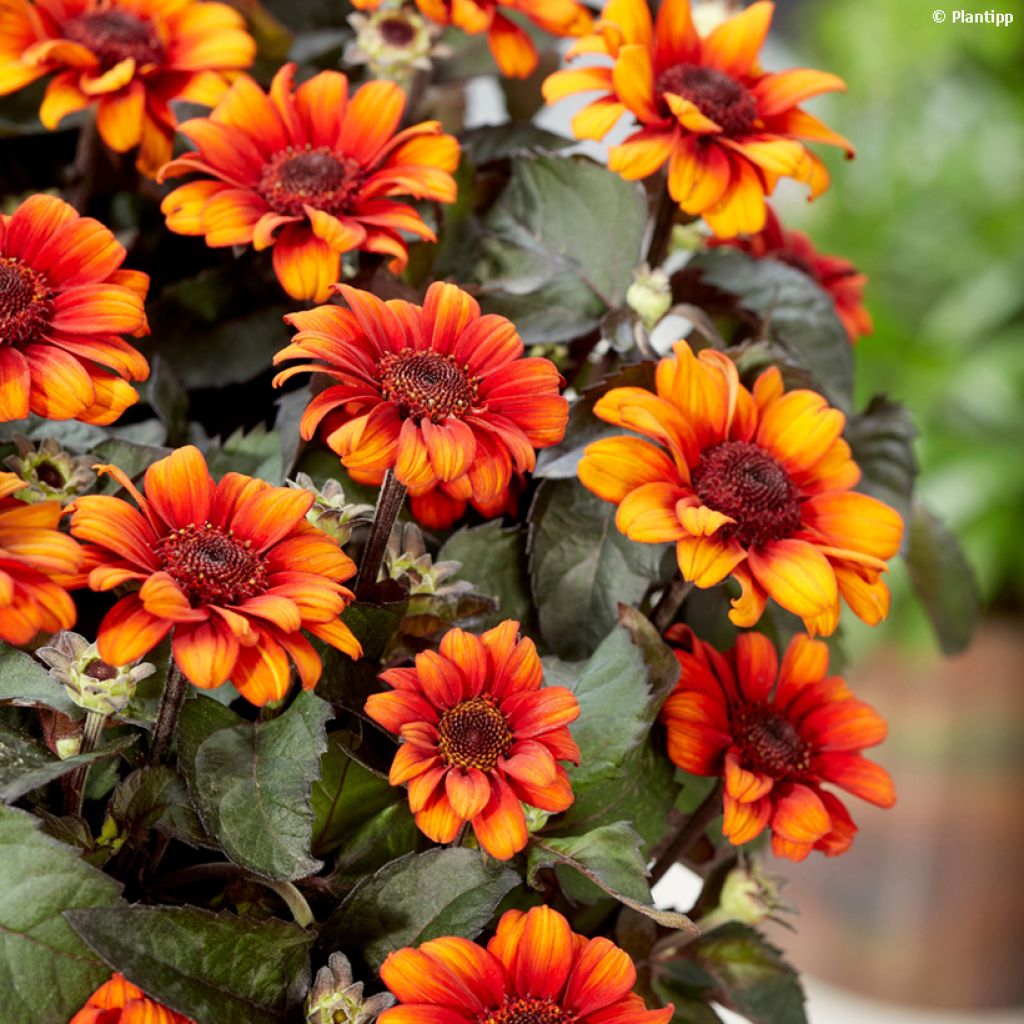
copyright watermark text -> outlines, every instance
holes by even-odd
[[[1015,21],[1013,12],[990,10],[979,12],[975,12],[958,9],[948,11],[944,9],[935,9],[932,13],[932,18],[935,23],[941,24],[948,21],[953,24],[963,24],[967,25],[980,24],[994,25],[998,27],[1005,27],[1010,25]]]

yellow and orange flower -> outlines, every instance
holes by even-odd
[[[45,126],[53,131],[68,114],[96,105],[97,130],[107,146],[120,153],[140,146],[136,167],[151,177],[171,157],[176,120],[171,101],[187,101],[211,106],[220,99],[228,82],[223,73],[251,66],[257,49],[241,15],[227,4],[200,0],[0,0],[0,96],[14,91],[52,72],[58,72],[49,84],[38,116]]]
[[[317,395],[305,410],[300,427],[303,438],[309,440],[323,422],[326,440],[357,482],[379,485],[390,468],[415,499],[439,488],[452,500],[490,506],[504,498],[516,474],[534,469],[536,449],[556,444],[564,437],[569,405],[559,392],[561,378],[554,364],[545,358],[522,358],[523,345],[511,321],[496,315],[482,316],[475,300],[456,286],[437,282],[429,287],[422,307],[402,300],[382,301],[369,293],[340,284],[337,289],[350,308],[331,305],[288,315],[286,321],[300,330],[291,345],[276,355],[275,363],[299,358],[316,360],[290,367],[275,378],[277,386],[298,372],[322,372],[336,382]]]
[[[883,808],[895,803],[892,780],[886,771],[860,752],[885,740],[887,725],[874,709],[854,697],[841,678],[828,675],[828,646],[799,633],[790,643],[780,665],[773,644],[760,633],[741,633],[733,650],[724,655],[698,639],[687,626],[671,628],[667,637],[680,645],[675,651],[681,667],[681,679],[660,713],[668,733],[668,750],[672,761],[686,772],[724,778],[724,835],[735,845],[745,844],[770,827],[775,854],[801,861],[815,848],[833,856],[849,849],[857,830],[842,801],[822,785],[833,785]]]
[[[374,720],[403,739],[390,770],[391,785],[408,784],[409,805],[421,830],[436,843],[453,842],[464,822],[470,822],[481,846],[494,857],[507,861],[527,844],[527,829],[521,801],[549,812],[563,812],[574,802],[568,775],[558,761],[579,762],[579,751],[567,727],[581,713],[575,696],[565,687],[544,687],[542,667],[533,641],[519,638],[520,623],[509,619],[478,637],[456,628],[443,636],[438,653],[430,651],[417,655],[414,668],[393,668],[380,674],[392,691],[370,695],[365,711]]]
[[[116,972],[112,977],[91,995],[84,1006],[71,1020],[68,1024],[194,1024],[189,1018],[170,1010],[146,996],[144,992]]]
[[[240,76],[209,118],[190,119],[179,128],[198,148],[162,168],[160,179],[196,172],[204,176],[175,189],[162,201],[168,227],[178,234],[204,236],[209,247],[252,244],[257,251],[273,246],[275,273],[292,298],[324,301],[340,275],[340,254],[356,250],[391,255],[391,270],[400,271],[409,259],[403,232],[434,242],[435,234],[411,206],[392,197],[400,196],[451,204],[457,196],[453,173],[459,161],[459,143],[433,120],[398,131],[407,99],[395,82],[368,82],[349,97],[348,79],[341,72],[325,71],[293,89],[294,63],[279,69],[267,95],[249,76]]]
[[[127,381],[147,379],[150,369],[141,354],[119,336],[125,333],[138,336],[150,333],[143,305],[150,281],[145,273],[120,269],[126,253],[108,229],[94,219],[82,217],[69,204],[51,195],[31,195],[9,216],[0,216],[0,422],[21,419],[32,413],[53,420],[75,419],[102,426],[113,422],[139,397]]]
[[[666,1024],[672,1018],[673,1006],[648,1011],[642,998],[633,992],[637,973],[630,957],[606,937],[589,938],[573,932],[563,915],[544,905],[524,911],[507,910],[486,948],[464,938],[448,936],[426,941],[417,948],[403,948],[390,953],[380,970],[381,978],[400,1003],[379,1015],[380,1024],[609,1024]]]
[[[87,581],[92,590],[105,591],[128,583],[141,586],[119,600],[102,620],[97,639],[100,656],[113,666],[131,663],[146,654],[173,630],[172,653],[179,670],[196,686],[212,689],[229,679],[246,699],[257,706],[283,697],[289,688],[292,662],[305,689],[313,688],[321,674],[322,662],[302,630],[353,657],[361,656],[360,644],[339,618],[352,594],[341,584],[355,573],[355,566],[332,539],[304,519],[315,497],[309,491],[276,487],[239,473],[228,473],[215,485],[201,452],[189,445],[150,465],[144,476],[145,497],[118,467],[100,466],[132,495],[139,508],[113,496],[84,496],[72,504],[71,532],[85,544]]]
[[[828,188],[829,176],[824,164],[804,146],[804,139],[839,146],[852,156],[851,144],[797,104],[821,93],[846,89],[837,76],[805,68],[766,74],[757,59],[771,22],[774,4],[760,0],[701,37],[693,23],[689,0],[663,0],[653,25],[647,0],[609,0],[594,33],[577,42],[568,55],[599,55],[612,59],[613,67],[595,66],[556,72],[543,83],[548,104],[578,92],[606,92],[573,117],[573,131],[578,138],[601,140],[626,112],[637,119],[641,128],[609,152],[609,168],[629,180],[648,178],[668,162],[668,190],[685,213],[702,216],[718,237],[759,232],[765,223],[765,196],[771,194],[780,177],[792,177],[810,186],[812,199]]]
[[[724,245],[738,248],[759,259],[768,258],[783,262],[806,274],[831,296],[837,315],[842,323],[852,344],[873,331],[872,317],[863,304],[863,292],[868,280],[852,263],[839,257],[825,255],[817,251],[808,236],[801,231],[784,229],[773,210],[768,206],[766,223],[762,231],[747,238],[724,241],[712,240],[712,246]]]
[[[524,78],[531,74],[537,66],[538,56],[533,42],[524,30],[501,12],[502,8],[524,15],[540,28],[557,36],[580,36],[590,31],[593,23],[591,14],[576,0],[416,0],[417,6],[424,16],[443,26],[453,26],[471,35],[486,33],[490,50],[501,73],[509,77]],[[387,0],[351,0],[357,10],[378,10]]]
[[[743,588],[729,616],[736,625],[750,627],[761,617],[768,597],[803,620],[808,633],[830,635],[839,623],[840,595],[860,618],[874,626],[888,614],[889,592],[881,576],[902,542],[903,522],[896,511],[870,496],[852,491],[862,475],[842,434],[846,418],[816,392],[803,389],[785,392],[780,372],[775,366],[760,374],[751,391],[741,384],[734,363],[720,352],[705,349],[697,356],[680,340],[673,355],[658,363],[655,394],[637,387],[611,389],[595,406],[596,416],[658,442],[628,436],[604,439],[587,446],[579,467],[580,482],[600,497],[618,505],[617,527],[631,539],[648,543],[676,542],[679,567],[684,579],[706,589],[732,576]]]
[[[25,503],[11,496],[24,487],[24,481],[14,473],[0,472],[0,639],[12,645],[28,644],[40,631],[50,633],[73,627],[77,611],[65,588],[72,584],[82,562],[83,552],[74,540],[58,530],[62,508],[59,502]]]

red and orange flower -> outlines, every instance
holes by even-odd
[[[464,938],[448,936],[427,941],[416,948],[403,948],[390,953],[380,970],[381,978],[400,1003],[379,1015],[380,1024],[667,1024],[673,1015],[673,1006],[648,1011],[642,998],[633,992],[637,973],[630,957],[606,937],[589,938],[573,932],[567,920],[554,909],[542,905],[527,911],[507,910],[486,948]]]
[[[470,506],[485,519],[515,514],[521,494],[525,486],[525,476],[520,473],[514,476],[508,489],[492,500],[485,501],[458,497],[459,489],[443,483],[425,494],[409,497],[409,510],[415,520],[429,530],[444,531],[465,516]]]
[[[253,245],[257,251],[273,246],[275,273],[292,298],[324,301],[340,275],[340,255],[355,250],[389,255],[395,272],[405,267],[409,256],[403,232],[434,242],[436,236],[414,209],[394,196],[450,203],[457,197],[453,172],[459,161],[459,143],[433,120],[398,131],[407,99],[395,82],[368,82],[349,97],[348,79],[341,72],[325,71],[293,89],[294,64],[287,64],[275,76],[268,96],[249,76],[240,76],[209,118],[190,119],[179,128],[198,148],[162,168],[161,179],[197,172],[203,176],[172,191],[161,204],[171,231],[205,237],[208,246]]]
[[[785,263],[806,274],[831,296],[837,315],[842,323],[852,344],[873,331],[872,317],[863,304],[863,292],[868,280],[852,263],[839,257],[825,255],[817,251],[807,235],[799,231],[785,229],[772,209],[768,206],[766,223],[762,231],[747,238],[719,242],[713,239],[712,246],[726,245],[738,248],[758,259],[769,258]]]
[[[902,542],[903,522],[893,509],[870,496],[852,491],[862,475],[841,435],[846,417],[816,392],[802,389],[785,392],[780,372],[774,366],[760,375],[751,391],[741,384],[735,364],[720,352],[705,349],[696,357],[684,340],[675,344],[675,355],[658,363],[655,394],[638,387],[614,388],[598,400],[594,411],[599,418],[651,438],[619,437],[600,440],[587,447],[578,469],[581,482],[599,497],[619,505],[615,521],[622,532],[638,542],[676,542],[678,564],[684,579],[706,589],[731,576],[743,587],[729,618],[745,628],[759,621],[768,597],[803,620],[808,633],[830,635],[838,625],[841,595],[856,615],[873,626],[888,614],[889,592],[881,576]]]
[[[822,785],[834,785],[876,805],[888,808],[896,801],[891,778],[885,770],[860,753],[886,738],[887,725],[873,708],[853,696],[841,678],[828,675],[828,646],[803,635],[793,637],[780,665],[774,646],[763,634],[741,633],[733,650],[724,655],[698,639],[688,627],[673,627],[667,636],[682,645],[675,651],[681,667],[681,679],[660,713],[667,728],[669,757],[684,771],[705,776],[721,776],[724,781],[724,835],[735,845],[745,844],[770,827],[775,854],[802,861],[814,848],[833,856],[849,849],[857,830],[842,801]]]
[[[475,300],[456,286],[437,282],[429,287],[422,307],[400,300],[382,301],[370,293],[342,285],[336,287],[350,308],[331,305],[288,315],[286,321],[300,330],[291,345],[276,355],[275,363],[298,358],[316,360],[287,368],[274,379],[277,386],[299,372],[322,372],[335,381],[311,401],[301,420],[301,435],[309,440],[323,422],[326,441],[357,482],[378,485],[390,469],[415,499],[441,487],[450,499],[490,505],[504,499],[515,475],[535,468],[535,449],[557,444],[564,435],[569,406],[559,392],[561,378],[554,364],[543,358],[522,358],[523,345],[511,321],[496,315],[482,316]]]
[[[631,113],[640,124],[639,130],[609,152],[609,168],[630,180],[648,178],[668,162],[668,190],[685,213],[702,216],[718,237],[758,232],[765,224],[765,196],[772,193],[780,177],[792,177],[810,186],[812,199],[828,188],[829,176],[824,164],[804,146],[804,139],[835,145],[854,155],[850,143],[797,105],[820,93],[846,89],[843,81],[834,75],[805,68],[766,74],[758,64],[758,54],[769,29],[774,4],[760,0],[716,27],[706,38],[695,29],[688,0],[662,0],[655,25],[646,0],[609,0],[595,31],[575,44],[569,55],[589,54],[611,58],[613,67],[595,66],[556,72],[543,85],[548,104],[578,92],[606,92],[573,117],[573,131],[578,138],[601,140],[624,113]]]
[[[84,1006],[71,1020],[68,1024],[194,1024],[189,1018],[170,1010],[146,996],[144,992],[116,972],[112,977],[91,995]]]
[[[527,829],[521,801],[549,812],[563,812],[574,802],[568,775],[558,761],[578,763],[580,754],[567,726],[580,715],[576,696],[564,687],[544,687],[542,667],[532,640],[519,638],[519,623],[509,619],[478,637],[457,628],[445,633],[438,653],[427,651],[416,656],[414,668],[393,668],[380,674],[392,691],[369,696],[365,713],[402,740],[390,771],[391,785],[408,784],[409,805],[421,830],[436,843],[453,842],[464,822],[470,822],[481,846],[494,857],[507,861],[527,844]]]
[[[523,78],[531,74],[537,66],[538,56],[533,42],[524,30],[501,12],[502,8],[522,14],[543,30],[558,36],[580,36],[592,29],[592,15],[576,0],[416,0],[417,6],[424,16],[442,26],[453,26],[471,35],[486,33],[490,50],[502,74],[510,77]],[[351,0],[357,10],[378,10],[386,0]]]
[[[29,196],[11,216],[0,216],[0,421],[23,419],[31,412],[51,420],[75,419],[102,426],[113,422],[139,397],[127,381],[147,379],[150,369],[141,354],[119,336],[125,333],[138,336],[150,333],[143,305],[150,281],[145,273],[120,269],[127,253],[108,229],[94,219],[81,217],[69,204],[51,195]]]
[[[180,100],[213,106],[223,94],[227,81],[223,73],[251,66],[257,49],[241,15],[227,4],[200,0],[0,0],[0,95],[8,94],[52,72],[57,72],[48,87],[38,116],[51,131],[69,114],[96,105],[97,130],[107,146],[120,153],[140,146],[137,166],[142,173],[152,176],[171,157],[176,120],[170,103]]]
[[[40,631],[49,633],[72,628],[76,618],[76,608],[65,589],[73,583],[84,553],[74,540],[58,530],[62,508],[59,502],[25,503],[11,496],[25,486],[24,481],[14,473],[0,472],[0,639],[12,645],[28,644]]]
[[[308,491],[275,487],[250,477],[230,472],[215,485],[200,451],[189,445],[150,465],[144,476],[145,497],[118,467],[102,466],[136,501],[138,509],[120,498],[98,495],[81,497],[72,504],[71,532],[85,544],[87,580],[91,589],[103,592],[130,582],[141,586],[119,600],[102,620],[97,639],[100,656],[111,665],[128,664],[143,656],[173,630],[172,653],[179,670],[197,687],[213,688],[230,679],[246,699],[257,706],[283,697],[289,688],[292,662],[305,689],[313,688],[320,676],[322,662],[302,630],[355,658],[361,656],[360,644],[339,618],[352,594],[341,583],[354,575],[355,566],[332,539],[304,519],[315,497]]]

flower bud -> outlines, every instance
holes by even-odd
[[[356,32],[356,39],[345,51],[345,61],[350,64],[367,63],[372,78],[393,80],[403,84],[409,82],[417,71],[430,71],[433,57],[449,56],[449,48],[437,44],[439,29],[414,10],[402,7],[386,7],[370,15],[356,14],[350,15],[348,20]]]
[[[306,473],[299,473],[294,481],[287,481],[290,487],[311,492],[314,496],[314,503],[307,514],[308,521],[332,537],[342,546],[348,542],[355,527],[372,520],[374,510],[372,505],[346,503],[343,487],[338,481],[329,478],[320,490]]]
[[[393,529],[386,549],[382,573],[384,577],[398,580],[404,578],[408,581],[410,596],[433,594],[448,595],[472,591],[472,584],[465,581],[446,581],[461,569],[462,563],[455,561],[434,562],[426,547],[421,529],[412,523],[397,523]]]
[[[48,438],[35,445],[23,435],[15,435],[16,453],[5,459],[5,465],[25,482],[25,488],[15,493],[17,499],[30,503],[56,500],[65,503],[88,490],[96,479],[96,475],[92,468],[93,458],[89,456],[74,456],[64,450],[56,440]]]
[[[394,998],[388,991],[365,999],[363,995],[363,982],[354,982],[350,962],[344,954],[336,952],[329,957],[327,967],[320,968],[306,1001],[305,1011],[307,1024],[369,1024],[382,1012],[394,1004]]]
[[[651,269],[645,264],[634,272],[634,281],[626,291],[626,302],[640,317],[648,329],[652,329],[664,316],[672,305],[672,298],[669,276],[661,268]]]
[[[705,932],[730,922],[738,922],[756,927],[777,911],[786,909],[780,898],[782,879],[765,875],[759,864],[753,863],[748,866],[739,866],[730,871],[723,884],[718,907],[698,922],[700,929]]]
[[[37,650],[37,656],[50,667],[50,675],[64,686],[69,698],[81,708],[105,716],[113,715],[124,710],[133,698],[137,683],[156,672],[155,666],[145,662],[120,666],[112,666],[100,658],[96,644],[73,632],[63,631],[55,636],[51,644]]]

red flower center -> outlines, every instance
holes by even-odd
[[[452,355],[403,349],[399,354],[388,353],[381,359],[378,379],[383,397],[397,405],[402,416],[419,420],[428,416],[434,423],[441,423],[449,416],[463,417],[477,405],[479,378],[470,377],[467,366],[459,367]]]
[[[0,344],[18,344],[34,340],[46,325],[53,311],[52,296],[44,277],[17,259],[10,257],[0,257]]]
[[[128,58],[134,58],[137,65],[156,64],[161,62],[164,56],[163,47],[152,24],[126,11],[107,9],[79,14],[66,22],[61,30],[65,39],[84,45],[98,58],[102,66],[111,67]]]
[[[802,524],[798,489],[784,468],[763,449],[751,442],[727,441],[703,451],[699,463],[691,473],[692,486],[703,504],[734,519],[736,523],[723,526],[716,536],[725,541],[735,537],[744,546],[760,546],[792,535]]]
[[[409,45],[416,36],[416,28],[406,19],[396,15],[381,20],[378,24],[377,29],[384,42],[393,47],[404,47]]]
[[[655,88],[659,99],[667,92],[677,95],[695,104],[703,114],[718,124],[726,135],[735,136],[749,133],[757,118],[757,104],[751,93],[740,83],[724,72],[710,67],[686,64],[678,64],[664,70],[658,77]],[[661,98],[662,108],[666,116],[670,116],[669,108]]]
[[[346,212],[361,185],[364,172],[358,162],[339,156],[326,147],[311,148],[297,153],[291,146],[277,154],[263,167],[258,191],[277,212],[291,216],[302,216],[305,205],[334,215]]]
[[[252,550],[250,541],[240,541],[231,533],[207,522],[201,525],[193,524],[171,531],[159,541],[156,552],[163,569],[178,582],[194,606],[209,605],[234,605],[265,592],[269,586],[269,573],[261,557]]]
[[[448,764],[465,768],[473,767],[485,772],[493,770],[499,758],[507,753],[513,741],[513,735],[506,717],[496,706],[494,697],[484,695],[465,700],[443,712],[438,725],[438,749],[442,757]],[[513,1024],[511,1020],[502,1024]]]
[[[480,1018],[481,1024],[573,1024],[577,1018],[550,999],[528,997],[514,1000],[506,1003],[500,1008]]]
[[[805,772],[809,769],[809,752],[794,725],[787,719],[769,706],[763,705],[746,706],[733,715],[733,730],[735,741],[741,752],[741,760],[744,767],[779,779]]]

